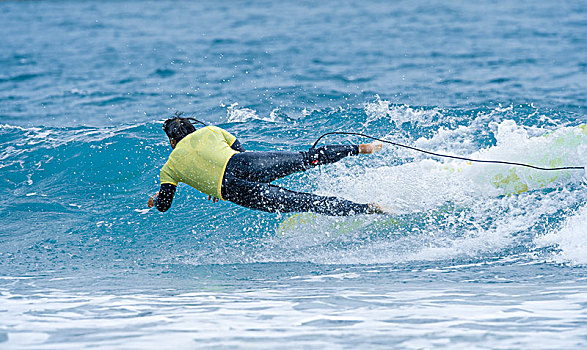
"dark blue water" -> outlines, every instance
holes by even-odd
[[[582,1],[387,2],[274,2],[228,1],[205,3],[182,1],[137,2],[9,1],[0,4],[0,348],[150,348],[171,347],[237,348],[277,348],[286,342],[297,348],[584,348],[586,344],[587,184],[584,171],[551,172],[435,159],[390,145],[377,155],[352,158],[282,180],[281,186],[365,202],[378,201],[399,211],[392,219],[368,217],[338,218],[260,213],[225,202],[213,204],[189,186],[179,186],[171,211],[163,214],[146,208],[146,201],[158,188],[158,172],[171,150],[161,129],[161,121],[178,109],[231,131],[250,150],[305,150],[322,134],[333,130],[362,132],[439,152],[480,158],[527,162],[542,166],[587,165],[586,90],[587,86],[587,9]],[[326,142],[362,142],[356,137],[334,137]]]

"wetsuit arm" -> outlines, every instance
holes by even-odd
[[[176,186],[172,184],[166,183],[162,183],[160,189],[159,193],[154,202],[155,206],[160,212],[164,212],[168,210],[171,206],[174,195],[176,190]]]
[[[242,145],[238,140],[239,139],[235,139],[232,145],[231,146],[232,149],[239,152],[245,152],[245,148]]]

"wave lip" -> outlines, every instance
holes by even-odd
[[[33,248],[46,240],[43,232],[24,227],[44,223],[43,229],[55,231],[56,244],[71,250],[70,241],[91,242],[96,238],[104,256],[116,256],[127,239],[135,239],[137,232],[152,232],[160,240],[177,239],[170,231],[195,233],[180,239],[191,240],[196,250],[176,253],[172,247],[164,253],[189,264],[310,261],[323,264],[395,263],[420,260],[433,261],[493,257],[534,251],[537,237],[560,227],[571,210],[585,205],[584,175],[581,171],[547,172],[496,165],[443,160],[388,147],[372,157],[350,157],[340,162],[284,179],[284,186],[296,190],[341,197],[361,203],[376,202],[402,209],[396,222],[366,218],[315,218],[293,225],[286,236],[278,235],[283,216],[252,211],[226,202],[211,207],[196,190],[182,186],[170,213],[163,214],[145,209],[145,196],[158,190],[157,175],[170,150],[158,122],[101,128],[87,127],[23,127],[0,124],[0,173],[7,181],[3,190],[6,200],[0,214],[0,220],[9,225],[19,220],[27,224],[10,231],[10,239],[28,244],[31,257],[38,252]],[[434,151],[483,159],[521,161],[543,166],[586,165],[587,131],[584,126],[569,126],[574,120],[557,125],[524,121],[529,108],[492,109],[473,112],[478,116],[470,121],[471,111],[443,110],[433,107],[395,106],[380,99],[367,106],[334,110],[314,110],[294,122],[276,111],[265,119],[256,110],[233,105],[224,106],[230,120],[224,127],[238,135],[249,150],[269,150],[285,142],[285,149],[295,149],[312,142],[315,135],[334,129],[358,131]],[[567,254],[560,260],[584,263],[580,248],[572,248],[573,243],[556,235],[547,246]],[[141,246],[150,247],[158,242],[141,234]],[[576,218],[570,225],[579,229],[585,223]],[[47,215],[59,216],[59,221],[47,221]],[[335,143],[357,141],[332,138]],[[226,219],[226,208],[235,220]],[[5,246],[5,252],[14,253],[15,249]],[[97,257],[89,253],[87,262]],[[148,259],[159,260],[154,253]],[[78,256],[82,253],[65,251]]]

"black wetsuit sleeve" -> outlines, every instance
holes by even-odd
[[[245,152],[245,148],[242,145],[238,140],[239,139],[235,139],[235,140],[231,147],[234,150],[240,152]]]
[[[160,212],[164,212],[168,210],[171,206],[174,195],[176,190],[176,186],[168,183],[163,183],[165,184],[161,184],[160,190],[158,195],[154,202],[155,206]]]

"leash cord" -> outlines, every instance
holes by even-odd
[[[359,136],[389,144],[399,147],[405,148],[427,154],[434,156],[481,163],[501,164],[519,166],[540,170],[550,171],[563,170],[585,170],[585,167],[579,166],[569,166],[549,168],[542,167],[529,164],[514,162],[495,160],[487,160],[473,159],[465,157],[455,156],[433,152],[407,145],[402,144],[360,133],[352,132],[329,132],[320,136],[313,145],[312,148],[315,148],[321,139],[329,135],[350,135]]]

